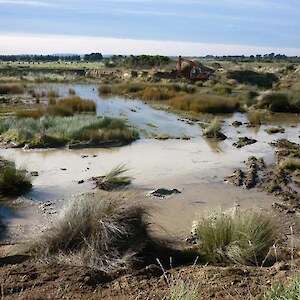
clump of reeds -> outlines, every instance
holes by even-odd
[[[196,231],[196,235],[199,245],[199,252],[207,261],[216,262],[251,264],[260,265],[266,258],[270,248],[276,242],[276,231],[271,219],[268,215],[256,211],[246,210],[241,210],[231,214],[227,213],[218,213],[200,218],[197,222]]]
[[[102,84],[98,89],[99,94],[108,94],[112,93],[112,90],[110,85],[106,84]]]
[[[77,113],[86,112],[95,112],[96,110],[96,105],[94,101],[93,100],[89,100],[83,99],[78,96],[72,96],[64,98],[57,102],[57,105],[70,108],[73,112],[79,112]]]
[[[233,98],[229,98],[220,96],[213,96],[202,94],[197,94],[193,95],[186,95],[175,97],[169,100],[169,104],[175,108],[186,111],[193,111],[199,113],[210,113],[214,114],[223,113],[230,113],[235,111],[239,108],[240,104],[238,100]]]
[[[262,93],[258,98],[258,107],[261,108],[267,108],[275,112],[286,112],[290,111],[290,107],[289,98],[287,94],[280,92],[269,91]]]
[[[258,110],[250,110],[249,112],[248,110],[247,117],[248,121],[250,126],[258,126],[262,124],[262,112]]]
[[[12,161],[4,166],[1,167],[0,182],[0,194],[4,196],[18,196],[30,190],[32,186],[30,177],[27,173],[25,169],[18,169]]]
[[[24,93],[24,87],[22,85],[16,84],[0,84],[0,94],[20,94]]]
[[[29,118],[38,119],[42,117],[44,115],[45,111],[46,110],[38,109],[35,109],[31,110],[18,110],[16,113],[16,117],[19,118]]]
[[[93,195],[82,195],[73,199],[64,207],[59,215],[37,240],[31,250],[35,256],[48,262],[65,262],[75,265],[84,265],[99,269],[106,271],[114,271],[131,266],[135,261],[137,257],[151,241],[149,223],[147,220],[148,208],[144,205],[127,196],[113,193],[105,196]]]
[[[121,188],[130,184],[133,178],[129,176],[124,176],[124,175],[128,170],[124,164],[120,164],[115,167],[105,175],[99,177],[93,178],[96,183],[96,186],[100,189],[109,191],[112,190]]]

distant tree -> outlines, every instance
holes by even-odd
[[[84,61],[95,62],[95,61],[99,61],[103,60],[103,57],[101,53],[93,53],[89,54],[85,54],[84,57]]]

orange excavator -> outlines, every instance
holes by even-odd
[[[184,58],[180,55],[179,54],[178,61],[178,72],[184,77],[193,81],[202,80],[202,81],[208,79],[209,75],[210,75],[208,72],[202,71],[200,67],[192,60],[187,58]],[[183,69],[182,64],[183,62],[187,62],[189,64],[190,68],[188,68],[188,70]]]

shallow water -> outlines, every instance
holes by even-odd
[[[128,175],[134,176],[133,187],[146,193],[146,192],[160,187],[181,189],[182,193],[173,197],[162,199],[149,198],[153,204],[160,206],[159,213],[159,221],[164,226],[178,230],[177,222],[181,223],[182,231],[186,233],[195,214],[218,207],[222,209],[229,208],[235,203],[245,207],[255,206],[269,209],[271,203],[275,201],[275,197],[254,191],[248,191],[222,183],[224,177],[232,174],[235,169],[245,167],[244,162],[250,156],[262,157],[266,163],[274,162],[274,150],[269,143],[280,138],[286,138],[299,144],[299,130],[300,118],[296,116],[289,122],[284,122],[285,133],[280,133],[269,135],[264,131],[268,126],[264,125],[256,128],[249,128],[246,124],[247,120],[246,114],[236,113],[232,117],[224,118],[223,131],[228,137],[225,141],[218,141],[202,138],[201,134],[202,130],[198,124],[190,125],[179,120],[177,116],[166,112],[154,109],[140,101],[115,98],[104,100],[99,97],[95,86],[89,85],[54,85],[61,96],[67,95],[69,87],[75,89],[78,96],[95,100],[97,104],[97,114],[105,114],[110,116],[127,118],[129,123],[138,128],[143,128],[159,134],[182,135],[192,136],[192,140],[169,140],[163,141],[143,138],[124,147],[107,149],[53,150],[41,150],[1,149],[0,154],[8,159],[14,160],[18,166],[24,166],[30,171],[37,171],[39,176],[33,178],[33,190],[26,196],[35,201],[50,201],[62,203],[73,195],[93,190],[94,185],[90,178],[104,174],[120,163],[124,163],[130,168]],[[257,143],[237,149],[231,145],[243,136],[251,137],[257,139]],[[240,121],[244,124],[236,129],[230,124],[236,120]],[[158,128],[150,128],[146,123],[153,123]],[[275,115],[274,124],[278,120]],[[81,184],[77,184],[81,180],[85,181]]]

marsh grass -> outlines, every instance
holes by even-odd
[[[99,94],[108,94],[112,93],[112,89],[110,85],[108,84],[102,84],[98,89]]]
[[[107,142],[130,142],[138,138],[138,134],[135,130],[130,130],[122,120],[105,117],[100,117],[85,115],[77,115],[70,117],[57,117],[44,116],[38,119],[29,118],[13,119],[7,119],[1,123],[2,132],[1,137],[4,140],[9,140],[21,143],[28,143],[33,146],[36,145],[40,145],[40,138],[46,136],[50,139],[64,141],[65,145],[67,143],[85,142],[89,143],[100,144]]]
[[[213,138],[221,140],[225,140],[227,138],[221,131],[222,128],[221,121],[222,120],[217,117],[215,118],[214,118],[208,126],[208,127],[203,130],[203,136],[206,138]]]
[[[237,99],[219,96],[215,96],[203,94],[197,94],[193,95],[185,95],[172,98],[168,102],[171,106],[177,109],[185,111],[191,111],[199,113],[208,113],[215,114],[230,113],[238,110],[240,104]]]
[[[16,113],[16,118],[20,119],[21,118],[29,118],[38,119],[42,117],[45,113],[45,110],[39,109],[35,109],[31,110],[18,110]]]
[[[88,266],[106,271],[114,271],[132,266],[138,258],[139,255],[151,241],[149,225],[147,220],[149,208],[137,201],[132,197],[114,193],[109,195],[103,196],[88,194],[79,196],[70,200],[50,226],[37,240],[31,248],[31,253],[38,258],[48,262],[65,262],[75,265],[83,265]]]
[[[267,215],[254,211],[247,210],[245,211],[239,211],[234,214],[217,213],[207,217],[203,217],[197,220],[196,234],[199,245],[199,252],[207,261],[214,262],[250,264],[260,265],[266,257],[270,248],[276,240],[276,235],[275,228],[270,219]]]
[[[96,181],[96,186],[100,189],[109,191],[112,190],[119,189],[126,186],[130,184],[133,178],[129,176],[124,176],[124,172],[125,173],[129,170],[126,166],[125,164],[120,164],[113,168],[113,169],[103,176],[98,177],[93,179]]]
[[[57,91],[55,90],[51,90],[47,92],[47,97],[50,98],[55,98],[59,97],[59,95]]]
[[[30,177],[27,173],[25,169],[17,169],[14,163],[12,162],[11,162],[6,165],[2,167],[1,166],[0,183],[0,194],[4,196],[18,196],[30,190],[32,186]]]
[[[21,94],[25,91],[23,86],[18,84],[0,84],[0,94]]]
[[[58,101],[56,105],[63,107],[66,107],[70,109],[74,112],[80,113],[85,112],[95,112],[96,110],[96,105],[94,101],[90,100],[83,99],[78,96],[69,96]]]

